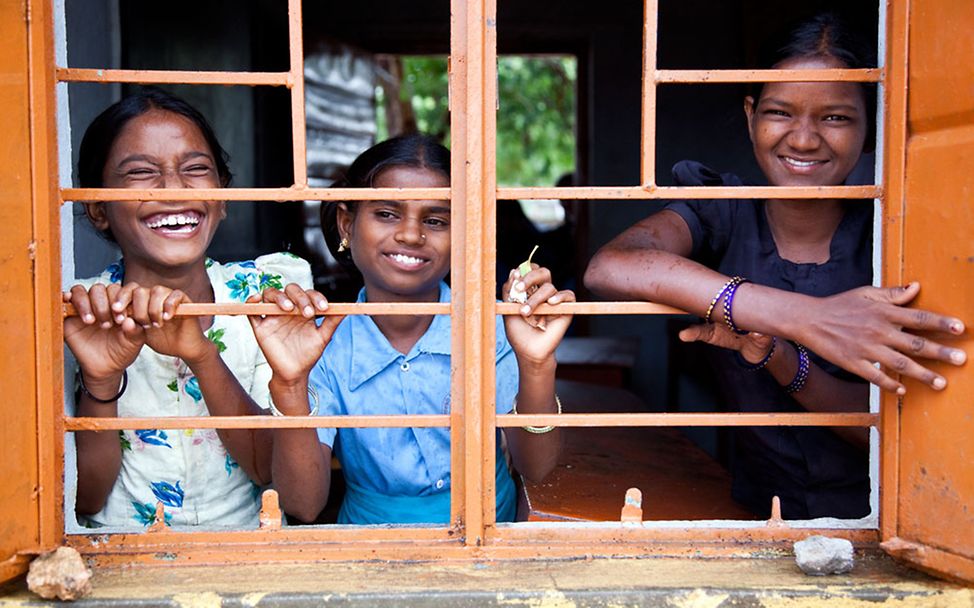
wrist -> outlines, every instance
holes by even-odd
[[[203,340],[198,347],[180,357],[195,373],[195,367],[200,366],[212,361],[219,356],[219,351],[215,343],[209,340]]]
[[[538,377],[544,377],[549,376],[554,377],[557,366],[557,362],[553,353],[550,356],[539,359],[518,355],[516,357],[518,364],[519,372],[523,375],[528,375]]]

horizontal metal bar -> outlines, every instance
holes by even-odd
[[[562,414],[509,414],[496,416],[496,426],[501,428],[531,426],[586,427],[726,427],[781,426],[850,427],[870,427],[879,425],[879,415],[870,413],[695,413],[584,413]],[[593,410],[598,404],[593,404]]]
[[[555,425],[561,427],[733,427],[766,426],[862,427],[877,426],[879,414],[863,413],[635,413],[522,414],[497,415],[496,426],[500,428]],[[192,429],[203,428],[226,429],[271,428],[428,428],[449,426],[449,415],[342,415],[338,416],[220,416],[133,418],[65,417],[65,430],[70,431],[134,430],[162,428],[167,429]],[[594,409],[599,405],[594,403],[590,406]]]
[[[61,202],[108,201],[181,201],[204,200],[240,201],[273,201],[277,202],[319,200],[361,201],[368,200],[450,200],[450,188],[378,188],[374,189],[342,188],[290,188],[229,188],[207,189],[127,189],[94,188],[62,188],[61,193]]]
[[[641,314],[688,314],[681,310],[665,305],[646,302],[575,302],[556,305],[541,304],[536,309],[536,314],[634,315]],[[328,310],[323,313],[316,311],[316,316],[339,315],[440,315],[451,314],[451,303],[330,303]],[[276,304],[262,303],[251,304],[241,303],[189,303],[180,305],[175,316],[200,316],[223,315],[231,316],[254,315],[274,316],[299,315],[300,311],[282,311]],[[495,309],[497,315],[519,315],[521,304],[516,303],[497,303]],[[65,317],[76,316],[77,312],[71,304],[62,304],[62,312]]]
[[[338,416],[216,416],[133,418],[65,417],[65,431],[135,430],[150,429],[201,429],[302,428],[422,428],[449,427],[449,415],[342,415]]]
[[[559,188],[549,187],[497,188],[497,200],[568,199],[609,200],[618,199],[670,200],[675,199],[761,199],[778,198],[801,199],[873,199],[882,197],[882,187],[878,185],[857,186],[780,187],[772,186],[743,186],[709,187],[696,186],[680,187],[673,186],[655,187],[632,186],[628,187],[579,187]]]
[[[870,68],[866,69],[793,69],[789,70],[769,69],[764,70],[752,69],[728,70],[655,70],[655,83],[707,84],[724,83],[776,82],[833,82],[837,81],[860,82],[881,82],[883,78],[883,70],[879,68]]]
[[[252,543],[264,545],[271,541],[270,549],[271,553],[286,552],[285,547],[292,542],[302,542],[325,543],[366,542],[374,545],[376,541],[389,545],[392,551],[398,545],[412,546],[416,541],[457,543],[457,539],[450,528],[443,526],[384,527],[380,526],[290,526],[275,530],[223,530],[177,529],[167,528],[149,533],[141,532],[116,533],[108,536],[103,532],[90,530],[83,533],[67,535],[68,543],[89,556],[120,553],[131,555],[141,550],[152,552],[166,547],[170,551],[177,545],[182,552],[192,552],[194,547],[212,546],[214,542],[241,545]],[[227,551],[226,546],[221,545],[224,557]]]
[[[323,313],[316,311],[316,316],[335,315],[446,315],[451,313],[451,303],[330,303],[328,310]],[[175,316],[207,316],[216,315],[237,316],[252,315],[273,316],[300,315],[300,311],[282,311],[276,304],[266,303],[207,303],[188,303],[180,305]],[[65,303],[62,307],[64,317],[76,316],[77,312],[72,304]]]
[[[290,88],[293,83],[290,72],[239,72],[217,71],[181,71],[65,68],[61,67],[56,69],[55,74],[57,80],[63,82],[127,83],[140,84],[186,84],[209,85],[271,86],[284,86]]]

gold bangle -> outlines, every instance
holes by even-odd
[[[522,429],[530,433],[537,434],[545,434],[557,428],[553,425],[543,427],[531,426],[523,426]],[[556,392],[554,395],[557,407],[557,414],[562,414],[562,404]],[[517,415],[517,397],[515,396],[512,409],[513,414]]]

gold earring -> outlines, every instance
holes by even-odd
[[[349,247],[349,241],[347,237],[343,237],[340,242],[338,246],[337,251],[340,253],[347,251]]]

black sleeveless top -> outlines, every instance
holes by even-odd
[[[740,275],[757,284],[813,296],[827,296],[872,283],[872,202],[850,200],[831,243],[829,260],[822,264],[790,262],[779,257],[767,219],[764,201],[732,200],[674,202],[665,207],[685,219],[693,239],[692,258],[728,276]],[[731,429],[733,441],[731,467],[734,499],[763,517],[769,515],[772,496],[780,496],[784,519],[807,519],[821,517],[858,518],[869,515],[868,452],[843,440],[825,427],[743,427]],[[744,412],[799,412],[805,409],[789,396],[767,371],[748,372],[731,350],[712,347],[707,349],[723,395],[731,409]],[[672,169],[679,186],[741,185],[740,179],[730,174],[718,174],[698,163],[684,160]],[[828,373],[852,382],[860,380],[810,352],[812,361]]]

